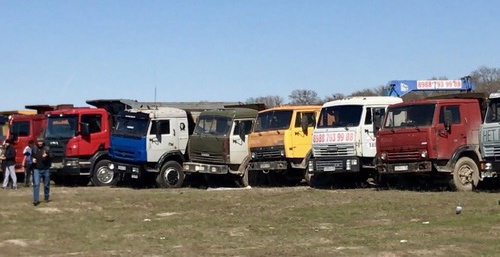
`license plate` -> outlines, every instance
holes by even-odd
[[[119,171],[120,170],[125,171],[126,169],[126,167],[124,166],[119,166],[117,167]]]
[[[131,174],[131,178],[136,179],[140,178],[139,177],[139,175],[137,174]]]
[[[205,167],[203,166],[196,166],[195,169],[197,171],[204,171],[205,169]]]
[[[335,166],[326,166],[325,168],[324,166],[324,171],[335,171],[336,170]]]
[[[396,171],[406,171],[408,170],[408,166],[406,165],[402,165],[404,166],[395,166],[394,169]]]
[[[266,169],[264,168],[270,168],[270,164],[266,163],[262,164],[261,163],[260,168]]]

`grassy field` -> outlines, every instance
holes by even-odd
[[[220,190],[184,188],[175,190],[83,187],[58,187],[52,186],[52,202],[33,207],[31,187],[0,191],[0,256],[284,256],[500,256],[500,193],[424,192],[391,190],[377,191],[373,189],[320,190],[305,187],[279,188],[257,188]],[[463,208],[461,214],[455,214],[455,207],[459,202]]]

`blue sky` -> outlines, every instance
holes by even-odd
[[[426,79],[443,75],[453,80],[467,75],[481,66],[500,68],[500,19],[498,15],[500,1],[490,0],[467,1],[457,0],[422,1],[410,0],[352,0],[284,0],[210,0],[146,1],[109,0],[35,1],[0,0],[0,66],[1,110],[23,109],[25,105],[71,103],[83,107],[88,99],[124,98],[148,101],[156,101],[244,101],[250,97],[278,95],[288,102],[288,96],[294,89],[308,89],[316,91],[321,98],[336,93],[350,94],[355,91],[379,86],[396,79]]]

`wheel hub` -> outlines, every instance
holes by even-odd
[[[105,167],[101,167],[97,172],[97,179],[102,183],[106,184],[110,183],[113,179],[114,178],[114,174],[112,171]]]
[[[174,169],[168,169],[165,171],[164,180],[170,185],[175,185],[179,180],[179,173]]]

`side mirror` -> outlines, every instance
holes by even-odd
[[[89,124],[87,123],[81,122],[80,125],[80,134],[83,136],[81,137],[86,137],[90,136]]]
[[[307,136],[308,128],[308,119],[306,115],[302,115],[300,123],[301,125],[302,130]]]
[[[378,132],[382,125],[382,121],[383,115],[377,112],[374,112],[373,115],[373,132],[376,137]]]
[[[245,140],[245,123],[243,122],[239,122],[238,127],[238,131],[240,139],[244,142]]]
[[[160,122],[156,122],[156,131],[155,135],[159,143],[160,141],[160,144],[162,140],[161,133],[161,126]]]
[[[445,129],[449,132],[451,130],[452,118],[452,112],[449,110],[445,110],[444,113],[444,121]]]

